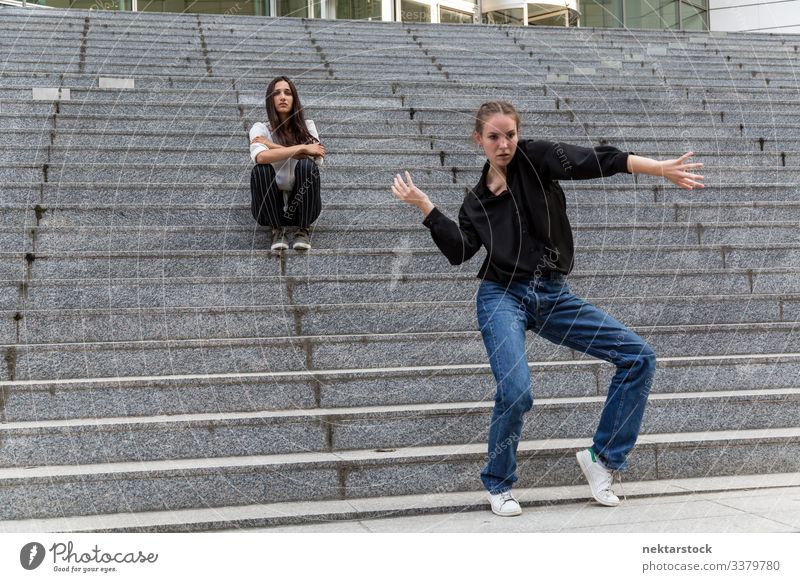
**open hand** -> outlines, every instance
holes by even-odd
[[[432,205],[427,195],[414,185],[410,173],[405,171],[406,181],[401,178],[400,174],[396,175],[391,188],[395,197],[402,201],[413,205],[424,211],[426,206],[432,206]]]
[[[695,168],[700,168],[704,165],[698,162],[692,163],[683,163],[695,153],[691,152],[687,152],[679,158],[661,162],[662,175],[666,179],[684,189],[703,188],[704,186],[702,182],[704,178],[702,175],[694,174],[688,171]]]

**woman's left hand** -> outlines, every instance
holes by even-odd
[[[704,165],[698,162],[692,163],[683,163],[689,158],[695,154],[692,152],[687,152],[679,158],[660,162],[662,175],[666,179],[680,187],[685,189],[704,188],[702,181],[705,178],[701,175],[692,173],[688,171],[695,168],[699,168]]]

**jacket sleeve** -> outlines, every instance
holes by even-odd
[[[452,265],[458,265],[468,260],[475,255],[482,245],[481,240],[468,217],[462,204],[459,214],[459,225],[442,213],[435,206],[422,223],[430,229],[431,235],[436,245]]]
[[[531,141],[526,144],[529,159],[543,171],[551,180],[572,180],[591,179],[611,176],[618,173],[627,173],[627,160],[629,153],[622,151],[615,147],[606,145],[589,148],[559,142],[539,141]]]

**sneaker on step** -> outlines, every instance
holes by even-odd
[[[272,235],[271,250],[274,251],[286,250],[289,248],[286,235],[286,232],[284,228],[273,228],[271,235]]]
[[[494,514],[501,516],[516,516],[521,515],[522,511],[518,502],[513,496],[511,489],[504,492],[496,494],[494,494],[487,492],[487,494],[491,504],[491,508]]]
[[[294,250],[308,250],[311,248],[309,232],[307,228],[297,228],[294,234],[293,247]]]
[[[613,507],[619,505],[620,501],[611,488],[613,483],[613,471],[609,470],[597,457],[592,448],[580,451],[576,455],[576,456],[581,469],[589,484],[593,498],[599,503],[605,506]]]

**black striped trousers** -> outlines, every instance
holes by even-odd
[[[293,226],[307,228],[316,220],[321,212],[320,179],[319,169],[312,159],[302,159],[297,162],[295,169],[295,184],[284,207],[283,191],[278,189],[275,179],[276,172],[272,164],[256,164],[251,173],[251,207],[252,215],[259,225],[272,227]]]

